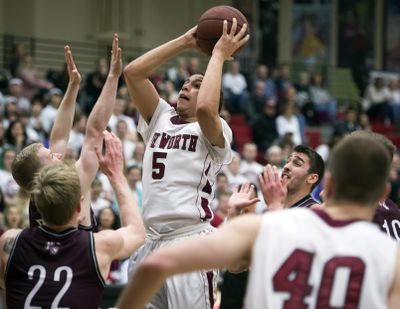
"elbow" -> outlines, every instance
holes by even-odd
[[[196,107],[196,117],[199,119],[203,119],[207,117],[214,116],[218,114],[217,112],[211,105],[204,102],[198,102],[197,106]]]
[[[141,72],[139,68],[135,63],[136,62],[132,62],[126,66],[123,70],[123,73],[125,80],[133,80],[141,78],[143,78],[142,74],[139,73]]]

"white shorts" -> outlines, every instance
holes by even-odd
[[[152,299],[144,308],[148,309],[212,309],[214,305],[214,290],[216,286],[218,277],[218,270],[209,270],[178,275],[168,278],[162,287]],[[147,239],[143,246],[130,258],[129,265],[129,276],[133,275],[138,265],[145,257],[155,250],[172,244],[176,242],[198,234],[207,234],[215,230],[211,226],[197,233],[165,239],[161,239],[153,240]]]

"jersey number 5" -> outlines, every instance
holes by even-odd
[[[43,308],[38,306],[32,306],[31,303],[33,299],[41,287],[44,283],[46,276],[46,270],[44,266],[40,265],[34,265],[29,268],[28,273],[28,279],[33,280],[35,271],[39,271],[38,280],[35,285],[31,291],[28,295],[25,301],[24,308],[34,309],[38,309]],[[59,307],[59,303],[64,295],[70,287],[73,277],[73,272],[71,268],[67,266],[61,266],[63,267],[58,267],[55,271],[53,280],[57,282],[61,280],[61,273],[64,272],[66,273],[65,277],[66,277],[64,284],[54,299],[51,305],[51,309],[62,309]]]
[[[152,178],[158,180],[163,178],[164,177],[165,169],[165,164],[160,160],[165,159],[166,159],[167,155],[167,153],[161,152],[155,152],[153,153],[152,166],[152,170],[153,168],[152,174]]]
[[[295,309],[309,308],[303,299],[310,295],[313,287],[309,285],[308,280],[310,275],[314,254],[303,250],[296,249],[286,260],[281,266],[275,274],[273,278],[273,286],[275,291],[280,292],[290,292],[290,298],[285,301],[283,308],[288,309],[297,308]],[[328,261],[324,265],[318,294],[316,308],[338,308],[330,303],[331,295],[333,289],[336,272],[339,268],[349,270],[347,286],[344,297],[344,303],[337,307],[348,309],[351,308],[358,308],[359,301],[364,274],[365,266],[364,262],[358,257],[341,256],[332,258]]]

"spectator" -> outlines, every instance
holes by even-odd
[[[92,109],[102,90],[107,78],[108,70],[108,62],[106,58],[99,58],[96,62],[95,70],[88,74],[86,78],[86,85],[84,91],[85,91],[86,99],[85,105],[83,109],[86,114],[89,115]]]
[[[218,201],[218,206],[210,223],[213,227],[217,227],[221,225],[224,222],[228,215],[229,207],[229,199],[231,195],[231,193],[226,192],[219,194]]]
[[[133,118],[131,118],[124,114],[127,104],[127,100],[124,98],[118,97],[116,101],[116,103],[113,110],[113,113],[108,124],[108,126],[111,130],[112,132],[116,133],[118,120],[124,120],[127,126],[127,134],[126,138],[133,140],[137,139],[136,125],[132,119]]]
[[[256,144],[248,142],[244,145],[242,153],[242,158],[240,168],[240,173],[246,177],[250,182],[254,183],[258,188],[259,184],[258,177],[263,171],[263,166],[259,163],[256,160],[258,153],[258,149]]]
[[[285,95],[287,89],[292,86],[291,79],[291,74],[290,67],[287,65],[283,65],[279,68],[278,73],[278,75],[275,81],[276,91],[276,95],[277,93],[278,100],[283,99]]]
[[[388,84],[389,99],[389,103],[392,109],[393,119],[395,124],[399,124],[400,122],[400,94],[399,83],[398,79],[391,79]]]
[[[11,147],[15,148],[17,152],[18,152],[31,143],[29,139],[26,131],[25,126],[22,121],[19,119],[10,123],[10,124],[5,133],[6,142],[9,147]]]
[[[265,158],[267,163],[273,166],[276,166],[278,170],[278,171],[280,174],[283,168],[284,162],[284,161],[282,148],[277,145],[273,145],[267,149],[265,153]]]
[[[142,169],[143,163],[143,159],[144,155],[145,147],[144,143],[141,141],[137,141],[136,143],[135,150],[134,148],[132,159],[128,160],[127,165],[128,166],[136,165],[137,166],[141,169]]]
[[[14,78],[9,81],[9,95],[15,98],[17,102],[17,108],[20,110],[30,110],[31,106],[31,104],[29,100],[24,96],[23,95],[23,82],[20,78]]]
[[[186,79],[190,76],[188,72],[187,63],[186,59],[183,57],[178,57],[176,66],[174,66],[168,69],[167,72],[166,76],[166,80],[172,81],[175,86],[176,89],[181,89],[182,86]]]
[[[48,103],[46,107],[42,110],[41,115],[41,120],[43,128],[47,134],[50,134],[53,124],[57,114],[57,111],[61,103],[63,94],[61,90],[57,88],[51,88],[46,96]]]
[[[238,186],[248,182],[248,179],[240,172],[241,160],[240,156],[238,153],[234,152],[233,151],[232,160],[227,166],[226,168],[224,165],[224,173],[226,174],[228,181],[228,185],[229,191],[233,192]]]
[[[132,159],[133,154],[136,146],[134,142],[130,139],[129,138],[128,126],[125,120],[121,119],[120,118],[117,122],[116,129],[116,133],[117,137],[121,140],[123,148],[124,158],[124,162],[127,162]]]
[[[230,63],[229,71],[223,74],[222,85],[224,90],[226,107],[230,113],[235,114],[240,114],[245,112],[247,108],[248,93],[247,92],[247,84],[246,80],[244,76],[240,71],[240,64],[237,60]]]
[[[390,109],[389,102],[390,98],[390,94],[388,89],[385,85],[384,79],[380,77],[376,77],[372,85],[368,85],[363,103],[365,109],[369,117],[375,121],[379,121],[387,123],[393,121],[393,115]],[[383,117],[383,120],[378,118]]]
[[[83,145],[85,136],[87,119],[86,115],[85,115],[78,111],[76,111],[74,117],[72,129],[69,135],[68,145],[71,147],[76,154],[79,154]]]
[[[252,126],[253,136],[254,141],[256,144],[259,150],[263,152],[271,146],[278,137],[278,134],[276,124],[277,106],[276,101],[271,99],[266,101],[263,107],[263,112],[258,119],[256,119]]]
[[[2,159],[3,165],[0,171],[0,188],[4,198],[5,204],[8,205],[13,204],[19,189],[18,185],[12,176],[11,171],[11,167],[14,160],[16,156],[16,151],[11,148],[7,148],[3,150]]]
[[[248,123],[251,125],[255,123],[256,122],[258,118],[262,117],[264,106],[267,102],[267,98],[265,94],[265,82],[261,80],[257,80],[255,83],[255,87],[253,92],[251,93],[249,101],[249,105],[247,109],[246,110],[246,114],[248,119]]]
[[[138,166],[134,165],[133,166],[129,166],[126,171],[126,176],[128,184],[132,193],[132,195],[138,206],[140,211],[142,211],[142,181],[141,183],[142,176],[142,172],[141,170]]]
[[[333,99],[329,93],[324,87],[323,79],[321,73],[315,73],[312,78],[311,87],[310,89],[311,99],[314,105],[314,108],[317,114],[318,121],[322,123],[325,119],[329,122],[333,122],[336,118],[337,105],[336,100]]]
[[[13,205],[10,205],[5,208],[4,213],[4,227],[6,230],[11,229],[20,229],[26,227],[23,216],[21,211],[18,207]]]
[[[262,82],[264,85],[264,92],[266,99],[277,99],[276,94],[276,87],[275,83],[273,79],[269,77],[269,67],[264,64],[259,64],[256,71],[256,75],[255,86],[258,82]]]
[[[103,191],[102,184],[98,179],[96,179],[92,182],[90,192],[90,201],[91,207],[95,216],[98,216],[101,210],[105,208],[110,207],[111,205],[110,201],[106,200],[102,196]]]
[[[348,107],[345,114],[345,118],[342,120],[337,121],[334,125],[333,134],[334,137],[341,137],[345,135],[354,131],[361,130],[362,128],[359,122],[358,118],[358,114],[356,108],[349,106],[351,107]]]
[[[282,108],[282,114],[276,118],[276,127],[279,137],[282,139],[285,135],[290,134],[290,137],[294,145],[298,145],[302,143],[303,139],[302,140],[301,124],[297,116],[296,111],[296,107],[293,102],[287,102]]]
[[[19,67],[17,72],[17,76],[23,81],[24,88],[23,86],[23,94],[28,100],[32,100],[35,95],[41,92],[45,92],[52,88],[53,84],[45,80],[39,78],[39,74],[34,66],[32,56],[27,55],[22,58],[21,64]]]

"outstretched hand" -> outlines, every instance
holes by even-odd
[[[252,196],[254,191],[254,186],[249,183],[246,183],[241,186],[240,190],[236,189],[234,193],[231,196],[229,200],[229,205],[230,209],[229,214],[230,217],[240,214],[241,212],[244,208],[260,201],[257,197],[253,198]]]
[[[111,178],[116,175],[123,175],[123,167],[124,161],[122,151],[122,144],[119,138],[112,133],[104,130],[103,134],[105,145],[105,156],[102,155],[101,149],[96,147],[95,150],[98,160],[101,171],[109,178]]]
[[[277,170],[276,166],[272,166],[269,164],[264,167],[264,171],[259,177],[260,184],[264,199],[268,206],[268,210],[274,210],[283,209],[285,200],[287,196],[287,179],[288,178],[284,177],[280,179],[278,170]]]
[[[80,74],[75,64],[70,47],[67,44],[64,48],[64,52],[65,58],[67,65],[67,69],[69,77],[69,83],[72,84],[76,85],[80,84],[80,83],[82,79]]]
[[[228,24],[227,20],[224,20],[223,25],[223,33],[222,35],[216,44],[213,50],[213,55],[218,54],[222,56],[224,60],[232,60],[233,58],[232,56],[234,52],[244,45],[249,39],[250,35],[246,33],[247,28],[247,24],[243,24],[241,29],[236,35],[237,25],[237,19],[233,17],[232,25],[230,30],[228,33]]]
[[[118,34],[114,34],[114,36],[112,46],[110,68],[109,72],[109,76],[114,76],[119,78],[121,76],[123,68],[122,61],[122,51],[120,47],[119,46],[119,39]]]

